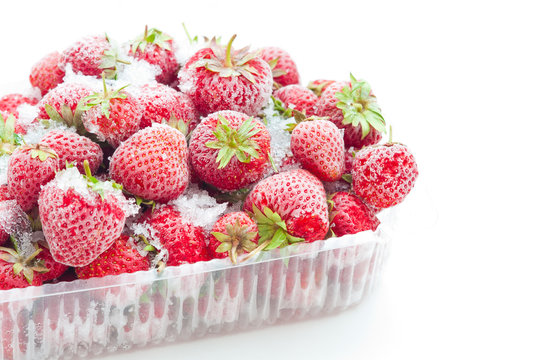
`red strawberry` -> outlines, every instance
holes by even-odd
[[[379,208],[387,208],[402,202],[413,187],[418,174],[417,164],[413,156],[405,145],[391,142],[380,146],[367,147],[357,152],[352,171],[353,184],[352,184],[354,192],[369,205]]]
[[[257,248],[259,236],[257,224],[244,212],[234,212],[222,216],[214,225],[211,234],[209,242],[209,250],[211,255],[215,258],[225,258],[229,256],[234,265],[238,256],[244,253],[249,253],[253,251]]]
[[[260,243],[270,241],[268,249],[283,245],[292,242],[303,241],[310,242],[324,239],[328,231],[329,225],[328,209],[325,191],[323,185],[319,179],[306,170],[298,169],[277,174],[260,181],[247,196],[244,205],[244,210],[255,214],[255,219],[258,224],[260,237]]]
[[[299,84],[300,82],[299,75],[296,64],[288,53],[283,49],[276,47],[265,47],[260,50],[262,58],[269,63],[273,73],[274,82],[281,86],[285,86],[293,84]]]
[[[174,43],[172,38],[168,35],[159,30],[153,28],[149,29],[145,26],[145,31],[143,35],[138,38],[131,44],[130,51],[130,55],[137,59],[144,60],[150,64],[158,66],[162,72],[155,78],[159,82],[168,85],[175,81],[179,65],[176,59],[175,54],[176,45]]]
[[[296,159],[301,163],[303,167],[311,172],[323,181],[335,181],[341,178],[344,171],[344,144],[341,132],[332,122],[325,120],[309,120],[302,122],[295,127],[292,133],[291,142],[291,150]]]
[[[380,109],[368,83],[362,80],[358,80],[351,76],[351,82],[336,82],[328,86],[319,99],[317,103],[317,116],[327,116],[339,128],[344,130],[344,140],[346,148],[352,146],[359,148],[370,145],[376,144],[381,138],[381,132],[385,132],[385,121],[380,113]]]
[[[40,273],[36,274],[40,279],[44,283],[58,278],[62,275],[67,271],[69,267],[54,260],[49,250],[45,246],[40,246],[41,252],[36,256],[36,260],[41,261],[43,265],[47,270],[47,272]]]
[[[125,273],[130,273],[148,270],[150,266],[149,260],[138,252],[133,246],[130,241],[130,237],[123,234],[115,240],[112,246],[100,255],[92,262],[85,266],[76,268],[76,273],[79,279],[87,279],[93,277],[101,277],[109,275],[117,275]]]
[[[0,185],[0,201],[12,200],[13,199],[9,193],[8,189],[7,184],[4,184]]]
[[[60,69],[59,65],[61,58],[61,54],[55,51],[55,52],[48,54],[33,66],[30,73],[29,78],[31,85],[40,89],[42,96],[61,83],[62,83],[65,74],[64,70]]]
[[[64,169],[67,162],[68,163],[74,163],[80,172],[84,174],[84,169],[83,164],[84,160],[88,160],[91,171],[94,175],[98,169],[103,159],[103,152],[99,145],[95,143],[88,138],[66,130],[52,130],[43,137],[40,143],[53,149],[59,158],[60,169]]]
[[[164,202],[175,199],[182,194],[188,184],[188,155],[185,137],[181,132],[166,125],[154,124],[153,126],[139,131],[119,146],[116,150],[111,159],[109,171],[112,178],[122,184],[127,191],[143,199]]]
[[[189,148],[191,166],[201,180],[214,186],[221,190],[228,191],[238,190],[260,179],[268,168],[270,145],[270,134],[262,122],[244,114],[232,111],[221,111],[210,115],[201,122],[192,133]]]
[[[195,127],[198,117],[193,104],[189,97],[182,93],[177,91],[170,87],[162,84],[157,84],[153,85],[146,85],[141,88],[137,99],[143,108],[143,114],[141,120],[140,127],[143,128],[150,126],[154,123],[161,123],[166,122],[182,131],[183,125],[185,129]]]
[[[60,68],[63,72],[67,64],[71,64],[74,73],[80,73],[84,75],[91,76],[100,77],[104,71],[107,78],[113,78],[117,70],[117,63],[126,63],[126,61],[120,60],[117,51],[113,47],[106,36],[99,35],[97,36],[90,36],[82,39],[68,48],[61,54]]]
[[[39,197],[39,211],[44,234],[54,259],[59,262],[71,266],[85,266],[92,262],[102,253],[109,248],[120,235],[127,216],[131,215],[133,211],[121,192],[119,185],[111,182],[101,182],[91,176],[88,165],[85,161],[85,175],[81,175],[76,168],[70,167],[58,173],[56,178],[43,187]]]
[[[16,147],[23,144],[24,142],[21,134],[26,134],[26,131],[18,124],[13,114],[4,113],[0,110],[0,155],[6,154],[10,154],[14,151]]]
[[[4,96],[0,98],[0,111],[4,111],[14,115],[17,118],[19,115],[17,108],[23,104],[36,105],[38,102],[38,100],[33,98],[29,98],[22,95],[14,93],[15,94],[9,94]]]
[[[44,145],[38,144],[37,145],[21,146],[14,151],[9,160],[8,167],[8,188],[10,195],[14,198],[24,211],[30,211],[37,203],[41,187],[46,184],[54,178],[56,172],[59,168],[59,164],[58,155],[50,148]]]
[[[345,154],[344,170],[344,174],[351,174],[351,172],[355,158],[356,151],[360,150],[353,147],[349,147],[351,148],[346,149]]]
[[[142,114],[141,107],[136,99],[121,89],[113,91],[108,89],[103,78],[104,91],[100,93],[95,93],[83,99],[84,104],[82,118],[83,125],[88,132],[95,134],[100,141],[106,141],[115,148],[119,146],[121,142],[127,139],[139,130]]]
[[[8,192],[7,185],[1,185],[0,188],[0,218],[4,217],[6,212],[10,211],[10,204],[6,202],[12,199]],[[0,226],[0,245],[4,244],[9,238],[9,235],[3,227],[4,226]]]
[[[308,89],[300,85],[289,85],[280,88],[274,91],[273,96],[283,102],[285,108],[292,108],[299,111],[303,113],[308,117],[315,115],[316,111],[316,102],[318,101],[318,97],[314,93]]]
[[[190,58],[184,67],[179,73],[179,88],[187,93],[192,100],[197,110],[204,116],[222,110],[233,110],[257,117],[263,106],[267,104],[272,90],[273,80],[271,70],[268,64],[255,53],[249,53],[248,47],[237,51],[232,48],[233,36],[225,49],[217,44],[214,39],[210,42],[210,47],[199,50]]]
[[[354,234],[363,231],[370,230],[375,231],[380,223],[373,211],[358,198],[355,196],[346,192],[337,192],[331,196],[330,223],[330,228],[336,236],[342,236],[346,234]]]
[[[0,290],[8,290],[14,288],[22,288],[30,286],[38,286],[42,285],[42,278],[37,274],[40,273],[47,272],[47,269],[43,266],[43,262],[36,259],[37,255],[40,253],[41,249],[36,250],[33,254],[26,256],[14,249],[1,247],[0,250]]]
[[[69,126],[75,126],[80,133],[85,130],[81,120],[82,108],[82,99],[92,94],[92,89],[87,85],[72,83],[62,83],[50,91],[42,98],[38,104],[39,113],[38,118],[47,120],[49,119],[63,123],[65,123]]]
[[[328,86],[336,82],[335,80],[334,80],[317,79],[310,82],[309,83],[307,87],[310,90],[318,97],[320,97],[322,93],[326,90]]]
[[[177,211],[171,206],[167,206],[153,211],[147,218],[146,223],[152,230],[151,232],[168,252],[167,266],[175,266],[186,263],[192,263],[209,260],[209,257],[205,241],[206,235],[204,229],[193,225],[184,220],[181,213]]]

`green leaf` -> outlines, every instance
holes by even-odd
[[[50,119],[57,122],[64,123],[64,120],[61,115],[57,112],[55,108],[49,104],[45,104],[44,107],[44,108]]]
[[[282,245],[287,239],[286,233],[282,229],[278,229],[275,233],[269,244],[263,249],[266,250],[271,250],[276,248]]]
[[[231,237],[229,235],[218,232],[211,232],[211,233],[218,241],[223,242],[231,240]]]
[[[149,252],[155,252],[156,250],[156,248],[154,246],[150,245],[146,245],[143,250]]]
[[[226,252],[231,250],[232,248],[232,243],[230,242],[224,242],[220,244],[215,251],[215,252],[220,253]]]

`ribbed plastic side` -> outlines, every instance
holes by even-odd
[[[0,291],[0,320],[2,331],[0,359],[68,359],[124,350],[149,344],[187,340],[211,333],[215,334],[249,329],[273,324],[278,321],[288,321],[310,317],[341,310],[358,303],[372,290],[379,277],[390,239],[380,230],[321,241],[310,244],[300,244],[260,254],[258,258],[237,266],[232,266],[227,259],[168,268],[161,274],[151,271],[125,275],[5,291]]]

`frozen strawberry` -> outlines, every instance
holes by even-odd
[[[181,195],[188,184],[188,154],[185,136],[179,131],[166,125],[154,124],[153,126],[141,130],[128,139],[117,148],[111,159],[109,171],[112,179],[122,184],[125,190],[143,199],[164,202],[174,199]]]
[[[95,93],[86,97],[82,100],[84,104],[82,108],[83,113],[81,118],[84,126],[87,131],[96,135],[99,141],[106,141],[115,148],[119,146],[121,142],[127,139],[139,130],[142,115],[140,103],[133,97],[127,93],[122,88],[114,91],[107,88],[104,78],[103,81],[103,92]]]
[[[88,160],[90,169],[93,174],[97,171],[102,162],[103,156],[103,152],[99,145],[95,143],[88,138],[66,130],[52,130],[45,135],[41,140],[41,144],[48,146],[55,151],[59,158],[60,169],[64,169],[67,163],[73,163],[81,173],[85,173],[83,165],[84,160]]]
[[[150,266],[149,260],[138,252],[131,241],[129,236],[123,234],[115,240],[112,246],[100,255],[92,262],[85,266],[76,268],[76,273],[79,279],[85,279],[95,277],[101,277],[109,275],[117,275],[125,273],[130,273],[148,270]]]
[[[259,236],[257,224],[244,212],[233,212],[223,216],[215,223],[211,232],[209,243],[210,254],[215,258],[225,258],[229,256],[233,264],[237,263],[237,257],[245,253],[249,253],[257,249]]]
[[[317,116],[327,116],[339,128],[344,130],[344,138],[345,146],[349,147],[353,146],[359,148],[370,145],[376,144],[381,138],[381,133],[385,131],[385,123],[375,97],[372,93],[370,85],[365,81],[355,79],[351,74],[351,79],[350,83],[344,82],[336,82],[328,86],[319,99],[317,103]]]
[[[325,191],[322,182],[316,177],[306,170],[298,169],[277,174],[260,181],[247,196],[243,207],[245,211],[254,213],[259,230],[260,243],[268,242],[267,250],[295,242],[303,241],[310,242],[324,239],[328,231],[329,225],[328,209]]]
[[[323,92],[327,89],[327,87],[335,82],[334,80],[317,79],[310,82],[309,83],[307,87],[310,90],[318,97],[320,97]]]
[[[406,146],[398,143],[392,143],[390,142],[383,145],[363,148],[356,155],[352,171],[352,187],[356,195],[365,201],[368,205],[380,208],[387,208],[395,205],[403,201],[413,187],[418,174],[417,164],[413,156]]]
[[[323,181],[335,181],[341,178],[344,172],[344,143],[342,135],[338,128],[331,122],[327,120],[308,120],[302,122],[295,127],[292,133],[291,142],[291,149],[294,156],[302,165],[303,167],[311,172]]]
[[[42,249],[37,250],[29,256],[25,256],[15,249],[0,247],[0,290],[8,290],[14,288],[24,288],[30,286],[38,286],[42,285],[42,278],[36,275],[49,271],[44,266],[42,261],[41,261],[36,258]]]
[[[310,90],[300,85],[287,85],[274,91],[273,96],[281,101],[286,108],[291,108],[303,113],[308,117],[312,116],[316,114],[316,102],[318,101],[318,97]]]
[[[42,96],[61,83],[62,83],[65,73],[60,67],[61,56],[59,52],[54,52],[47,55],[34,65],[31,70],[29,77],[29,80],[32,86],[37,87],[40,91]]]
[[[61,54],[60,67],[61,71],[64,71],[67,64],[71,64],[73,72],[89,76],[100,77],[103,72],[107,78],[114,78],[116,75],[118,63],[128,63],[124,60],[120,59],[118,52],[111,43],[107,36],[99,35],[86,37],[75,43],[68,48]]]
[[[189,148],[191,165],[197,176],[203,181],[212,185],[221,190],[228,191],[238,190],[260,179],[268,168],[270,145],[270,134],[262,122],[247,115],[232,111],[221,111],[205,117],[192,133]]]
[[[167,266],[175,266],[186,263],[192,263],[209,260],[209,256],[205,240],[207,236],[204,229],[200,227],[192,225],[183,218],[181,213],[177,211],[171,206],[167,206],[153,211],[147,219],[146,223],[152,230],[156,238],[168,252]]]
[[[16,149],[10,157],[8,165],[8,178],[7,182],[10,195],[14,198],[24,211],[30,211],[37,203],[41,187],[46,184],[54,178],[56,171],[60,168],[58,155],[50,148],[41,144],[22,146]]]
[[[289,54],[283,49],[276,47],[265,47],[260,49],[262,58],[269,63],[273,73],[274,82],[281,86],[285,86],[295,84],[299,84],[300,82],[299,74],[295,63]]]
[[[6,217],[5,212],[9,211],[8,204],[3,202],[8,200],[12,200],[11,196],[9,194],[7,187],[7,185],[0,185],[0,217]],[[4,228],[0,224],[0,245],[2,245],[9,239],[9,235]]]
[[[149,29],[145,26],[145,31],[142,35],[132,42],[129,54],[135,58],[140,60],[144,60],[150,64],[158,66],[162,72],[155,78],[159,82],[168,85],[174,82],[179,68],[179,64],[176,59],[175,55],[176,45],[171,37],[161,31],[154,28]]]
[[[150,126],[154,123],[166,123],[180,130],[185,133],[187,129],[195,127],[198,117],[193,104],[189,97],[182,93],[177,91],[170,87],[162,84],[149,85],[142,86],[138,95],[138,100],[143,108],[143,114],[141,120],[140,127],[143,128]]]
[[[82,99],[89,96],[93,93],[92,89],[87,85],[74,83],[62,83],[50,91],[42,98],[38,104],[39,113],[38,118],[46,120],[50,119],[57,122],[64,123],[69,126],[74,126],[80,134],[85,131],[81,118],[82,114]]]
[[[357,197],[347,192],[337,192],[330,197],[331,206],[330,207],[330,228],[336,236],[342,236],[346,234],[354,234],[363,231],[370,230],[375,231],[380,223],[374,212]]]
[[[87,265],[93,261],[102,253],[109,248],[120,235],[127,217],[133,214],[134,210],[122,193],[120,185],[110,182],[102,182],[91,176],[87,162],[85,168],[85,175],[80,174],[76,167],[70,167],[59,172],[53,180],[43,187],[39,197],[39,211],[44,234],[54,259],[62,264],[79,267]]]
[[[19,115],[18,107],[23,104],[36,105],[38,102],[38,100],[34,98],[29,98],[22,95],[14,93],[15,94],[9,94],[4,96],[0,98],[0,111],[4,111],[8,113],[13,114],[17,119]]]
[[[240,50],[232,50],[233,35],[226,48],[218,45],[214,39],[210,42],[210,47],[199,50],[189,59],[184,67],[179,73],[179,87],[181,91],[186,92],[193,102],[197,110],[204,116],[222,110],[231,110],[241,112],[253,116],[257,116],[262,108],[268,101],[272,91],[273,79],[269,65],[255,53],[250,53],[247,47]]]
[[[351,148],[346,149],[345,153],[344,170],[344,174],[351,174],[351,172],[355,158],[355,153],[359,150],[354,147],[349,147]]]

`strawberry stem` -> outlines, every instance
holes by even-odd
[[[144,35],[143,38],[146,39],[148,35],[148,25],[145,25]]]
[[[390,124],[389,129],[389,139],[388,141],[391,145],[392,141],[392,127]]]
[[[85,173],[87,177],[92,177],[92,176],[88,160],[84,160],[83,166],[84,166]]]
[[[236,38],[236,34],[235,33],[229,41],[226,48],[226,54],[224,66],[232,68],[233,66],[231,59],[231,52],[232,44],[235,38]]]
[[[104,92],[104,98],[107,98],[108,92],[107,93],[107,88],[105,80],[105,72],[102,72],[102,77]]]

